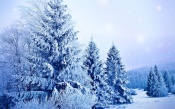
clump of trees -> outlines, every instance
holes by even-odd
[[[167,88],[169,93],[171,93],[175,94],[175,83],[174,76],[169,73],[170,72],[164,71],[163,77]]]
[[[21,23],[16,26],[12,26],[1,34],[2,43],[0,51],[2,50],[0,58],[1,58],[0,65],[5,67],[0,72],[4,76],[0,76],[3,80],[4,84],[1,87],[2,97],[7,97],[7,103],[1,105],[1,107],[16,108],[31,108],[35,107],[42,108],[48,108],[48,107],[64,109],[71,108],[81,108],[86,109],[93,108],[95,109],[108,107],[110,105],[126,103],[131,103],[132,99],[130,92],[126,85],[128,82],[128,78],[117,49],[114,45],[110,48],[107,60],[104,67],[104,63],[100,60],[99,51],[94,41],[91,40],[83,55],[82,51],[79,46],[77,35],[78,32],[74,30],[74,27],[71,16],[67,10],[67,5],[63,4],[62,0],[51,0],[39,1],[31,0],[28,6],[22,8],[23,10]]]
[[[151,70],[148,77],[147,88],[147,95],[151,97],[163,97],[168,95],[168,91],[169,93],[173,93],[174,89],[172,88],[174,87],[173,80],[172,81],[173,76],[169,76],[171,75],[169,73],[165,71],[162,77],[162,73],[158,71],[158,69],[156,65],[153,70],[152,68]]]
[[[127,85],[128,87],[133,89],[137,88],[147,90],[147,85],[149,74],[151,67],[142,67],[140,68],[128,71],[129,80],[129,84]],[[172,90],[173,90],[174,84],[174,77],[175,71],[173,67],[171,67],[171,64],[165,64],[167,65],[162,64],[164,65],[159,65],[159,71],[161,74],[165,83],[169,93],[172,93],[171,89]]]
[[[174,76],[169,74],[167,71],[162,72],[164,73],[158,71],[158,69],[156,65],[153,69],[151,68],[148,78],[147,85],[146,91],[147,89],[147,95],[151,97],[163,97],[168,95],[168,93],[174,93],[174,79],[173,81]]]

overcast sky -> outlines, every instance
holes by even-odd
[[[131,69],[147,65],[152,65],[162,63],[175,62],[175,4],[175,0],[64,0],[66,4],[68,4],[69,11],[73,18],[73,21],[75,21],[77,31],[80,31],[79,35],[79,39],[82,44],[87,44],[93,35],[95,41],[100,49],[101,59],[105,60],[109,49],[114,42],[120,52],[120,56],[122,57],[122,61],[126,69]],[[0,29],[1,29],[13,23],[19,16],[17,9],[17,7],[23,4],[22,0],[0,0]]]

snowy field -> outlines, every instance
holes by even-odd
[[[116,107],[112,106],[111,107],[110,109],[175,109],[175,95],[170,94],[166,97],[156,98],[151,98],[146,95],[146,91],[140,90],[136,90],[136,91],[138,95],[133,96],[134,102],[135,103],[125,105],[115,106]]]

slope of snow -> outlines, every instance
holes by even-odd
[[[108,109],[175,109],[175,95],[170,94],[166,97],[154,98],[149,97],[146,95],[146,91],[141,90],[137,90],[135,91],[139,94],[134,96],[133,95],[134,103],[130,104],[120,105],[116,106],[112,106]]]

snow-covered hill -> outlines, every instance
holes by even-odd
[[[165,70],[169,72],[174,72],[175,74],[175,62],[170,62],[172,63],[157,64],[157,66],[160,72],[161,71],[165,71]],[[151,67],[155,67],[153,66],[145,66],[138,68],[127,71],[129,72],[133,71],[142,73],[147,72],[149,72],[151,68]]]
[[[175,95],[170,94],[166,97],[157,98],[153,98],[149,97],[146,95],[146,91],[136,89],[136,91],[138,95],[133,96],[134,102],[135,103],[122,105],[114,106],[112,106],[108,109],[175,109]]]
[[[145,66],[143,67],[131,70],[128,71],[128,75],[130,76],[129,80],[131,82],[127,85],[131,88],[146,88],[147,82],[147,78],[150,71],[151,67],[155,67],[153,66]],[[174,75],[175,78],[175,61],[174,63],[158,64],[157,65],[159,71],[163,73],[166,71],[169,72],[170,75]]]

